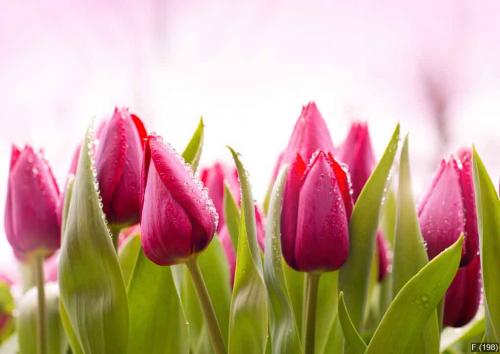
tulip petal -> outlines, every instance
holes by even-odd
[[[464,212],[460,182],[458,172],[458,167],[455,160],[446,161],[442,160],[439,170],[423,202],[419,208],[419,218],[422,234],[427,244],[427,252],[431,260],[434,257],[457,240],[460,234],[464,229]]]
[[[328,153],[328,161],[332,167],[336,177],[337,183],[341,192],[348,219],[351,217],[353,205],[353,199],[351,195],[352,187],[351,189],[351,184],[349,180],[348,173],[344,167],[338,163],[336,159],[334,158],[332,153]]]
[[[284,199],[282,211],[281,225],[282,241],[281,240],[283,256],[291,267],[296,268],[295,255],[295,245],[297,226],[297,215],[299,204],[299,195],[303,177],[306,169],[306,165],[299,154],[297,154],[289,169],[285,186],[284,195]]]
[[[153,164],[151,163],[144,198],[149,201],[143,205],[141,226],[142,236],[142,242],[145,254],[156,263],[160,265],[171,265],[189,257],[192,253],[192,227],[189,217],[173,197],[169,190],[164,186],[162,181]]]
[[[343,202],[342,193],[337,182],[336,176],[325,154],[320,152],[306,173],[300,193],[297,217],[297,229],[295,245],[295,256],[296,266],[301,270],[305,271],[338,269],[347,259],[349,247],[349,238],[347,213]]]

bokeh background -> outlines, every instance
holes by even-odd
[[[241,152],[252,177],[256,198],[262,199],[277,155],[284,147],[303,104],[315,99],[328,124],[336,146],[341,143],[351,120],[361,119],[369,122],[376,151],[379,156],[397,121],[410,133],[415,193],[420,194],[437,166],[439,159],[463,146],[475,143],[495,181],[500,173],[500,4],[497,0],[422,0],[418,1],[374,0],[340,1],[258,0],[254,1],[162,0],[4,1],[0,2],[0,212],[3,216],[11,143],[29,143],[45,151],[60,184],[64,182],[72,153],[92,118],[111,114],[115,105],[128,106],[144,120],[148,128],[161,134],[181,151],[202,114],[206,123],[206,141],[202,165],[217,159],[230,160],[224,145],[229,144]],[[12,267],[12,256],[1,227],[0,232],[0,269]]]

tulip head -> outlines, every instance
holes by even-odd
[[[152,134],[147,139],[144,159],[142,183],[143,187],[143,203],[141,221],[141,241],[146,256],[159,265],[170,265],[184,262],[208,246],[217,228],[218,216],[213,203],[200,181],[195,178],[191,169],[178,154],[157,135]]]
[[[236,168],[227,166],[217,161],[213,166],[201,169],[200,178],[204,185],[208,189],[208,193],[214,204],[219,216],[219,225],[218,229],[220,230],[224,224],[224,183],[227,183],[229,188],[235,197],[239,198],[240,193],[239,192],[240,187],[239,185],[238,176]]]
[[[35,153],[30,146],[26,146],[22,151],[13,145],[12,150],[7,190],[7,198],[5,210],[5,229],[7,238],[15,252],[24,258],[32,253],[41,253],[48,256],[60,247],[59,201],[60,195],[59,189],[48,163],[39,153]]]
[[[418,214],[423,237],[427,245],[427,251],[429,258],[433,258],[446,248],[450,246],[457,240],[461,233],[464,233],[465,240],[462,251],[461,265],[467,265],[478,253],[479,241],[472,172],[471,152],[464,151],[459,159],[453,157],[448,160],[442,160],[439,169],[419,206]]]
[[[378,255],[378,281],[380,282],[384,280],[387,275],[389,271],[390,265],[390,253],[389,246],[387,241],[383,235],[379,230],[376,235],[376,244]]]
[[[143,158],[143,141],[146,137],[146,132],[142,123],[138,117],[129,113],[127,109],[115,109],[112,117],[100,127],[97,133],[98,144],[95,163],[100,192],[102,199],[103,209],[109,223],[113,225],[126,226],[138,223],[140,214],[140,201],[141,169]]]
[[[473,319],[479,307],[481,294],[480,273],[480,257],[476,255],[469,264],[459,269],[445,296],[443,322],[444,326],[459,327],[463,326]]]
[[[348,223],[352,210],[352,201],[347,173],[335,159],[332,154],[319,151],[313,157],[307,165],[298,153],[290,166],[285,185],[281,218],[282,247],[284,258],[291,267],[300,271],[328,271],[335,270],[341,267],[347,259],[349,247],[349,234]]]
[[[348,136],[338,152],[338,158],[348,166],[351,180],[354,201],[356,201],[364,185],[370,176],[375,166],[375,159],[367,124],[359,122],[355,122],[351,126]]]

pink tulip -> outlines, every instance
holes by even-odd
[[[145,157],[143,169],[143,204],[141,221],[142,245],[146,256],[159,265],[169,265],[184,262],[197,253],[206,248],[216,231],[218,218],[216,210],[212,201],[207,194],[200,181],[194,178],[191,170],[177,153],[158,136],[153,134],[149,136],[146,144]]]
[[[351,126],[347,137],[338,152],[339,159],[348,166],[354,203],[358,198],[360,193],[375,167],[375,156],[373,151],[369,132],[367,124],[362,122],[354,122]],[[383,280],[389,270],[390,264],[389,247],[381,231],[378,231],[376,235],[376,245],[379,256],[379,264],[378,277],[379,281]]]
[[[140,179],[143,156],[143,141],[146,137],[146,131],[140,119],[136,116],[129,113],[127,109],[115,109],[113,115],[99,130],[97,134],[99,141],[96,154],[96,172],[103,204],[103,210],[110,224],[122,226],[128,226],[138,222],[141,208],[140,201]]]
[[[296,123],[288,144],[285,150],[279,157],[273,172],[272,181],[274,182],[281,166],[287,163],[291,163],[295,158],[298,153],[301,156],[302,160],[308,162],[311,158],[314,152],[318,150],[322,150],[326,152],[333,152],[333,145],[327,125],[314,102],[310,102],[305,106],[303,106],[301,114]]]
[[[445,300],[443,322],[444,326],[461,327],[471,321],[476,314],[479,307],[481,294],[480,273],[480,258],[477,254],[466,266],[459,268],[457,273],[445,296]]]
[[[285,184],[281,224],[282,237],[281,241],[284,258],[292,268],[302,271],[328,271],[340,268],[348,258],[349,244],[349,234],[348,223],[352,210],[352,200],[349,190],[348,176],[346,172],[334,158],[332,154],[318,151],[307,165],[298,153],[290,167]]]
[[[7,191],[7,200],[5,210],[5,231],[9,242],[17,254],[27,256],[35,252],[48,256],[60,247],[60,224],[58,218],[59,189],[47,161],[39,154],[34,152],[30,146],[26,146],[22,151],[13,145],[12,151]]]
[[[203,168],[200,173],[200,179],[208,190],[208,194],[213,201],[219,217],[219,225],[218,229],[220,230],[224,224],[224,206],[223,202],[224,194],[224,183],[227,183],[238,204],[240,196],[239,188],[240,189],[237,172],[236,168],[223,165],[222,163],[217,162],[210,167]]]
[[[462,253],[461,265],[467,265],[478,254],[479,242],[472,171],[471,151],[463,151],[459,160],[453,157],[448,160],[442,160],[439,169],[419,206],[419,220],[423,236],[427,244],[427,251],[429,258],[433,258],[442,251],[453,244],[463,232],[465,238]]]

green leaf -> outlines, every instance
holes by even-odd
[[[134,235],[130,235],[125,241],[119,248],[118,259],[119,257],[119,262],[122,272],[125,285],[128,287],[130,279],[133,273],[141,248],[140,234],[136,234]]]
[[[242,214],[239,236],[233,294],[232,293],[229,329],[229,354],[236,354],[243,353],[254,354],[260,354],[265,351],[268,332],[268,310],[266,289],[263,280],[256,267],[251,253],[246,228],[246,221],[243,212]]]
[[[461,255],[463,240],[463,234],[452,246],[445,250],[428,263],[414,276],[407,282],[394,299],[375,332],[368,346],[366,354],[382,353],[387,354],[411,353],[412,346],[428,322],[452,281],[457,271]]]
[[[189,353],[189,342],[188,327],[178,295],[174,284],[170,267],[159,266],[150,261],[141,249],[128,289],[129,305],[130,331],[132,340],[129,345],[128,354],[140,354],[144,353],[153,354],[182,353]]]
[[[18,306],[17,329],[19,348],[20,354],[37,354],[37,341],[35,340],[37,331],[38,300],[36,287],[33,287],[23,296]],[[61,322],[59,314],[59,292],[56,284],[49,284],[45,286],[46,298],[47,333],[48,335],[47,339],[48,343],[47,348],[49,354],[65,354],[68,348],[68,343]]]
[[[328,336],[327,344],[323,353],[326,354],[336,354],[343,353],[344,345],[344,337],[339,318],[338,313],[334,320],[332,327]]]
[[[4,341],[10,337],[14,331],[14,320],[13,316],[14,306],[14,299],[11,293],[10,285],[6,283],[0,278],[0,313],[3,321],[0,327],[0,347]]]
[[[185,161],[189,163],[194,171],[197,169],[201,156],[203,146],[204,136],[204,125],[203,120],[201,117],[199,123],[191,139],[186,147],[183,152],[182,155]]]
[[[286,282],[287,287],[293,310],[297,328],[298,328],[300,333],[302,333],[302,312],[304,297],[304,293],[305,273],[297,271],[290,267],[286,262],[282,262],[282,266]],[[320,287],[321,285],[321,277],[320,279]]]
[[[85,354],[112,353],[126,353],[128,341],[128,310],[126,292],[116,253],[101,209],[97,183],[94,176],[93,157],[92,151],[89,150],[93,143],[92,135],[88,131],[83,143],[64,228],[59,266],[59,274],[60,296],[72,327]]]
[[[393,270],[393,298],[400,290],[428,261],[428,259],[420,229],[412,191],[410,165],[409,160],[408,137],[406,135],[401,152],[397,204],[397,218],[394,245]],[[439,349],[439,329],[437,313],[433,313],[428,323],[414,347],[414,353],[436,353]]]
[[[214,237],[205,251],[199,254],[197,260],[217,317],[225,342],[227,342],[230,303],[231,295],[228,265],[224,251],[218,238]],[[190,325],[191,346],[193,353],[204,353],[208,350],[210,352],[212,348],[207,326],[202,309],[199,302],[197,293],[193,283],[192,278],[188,272],[184,272],[182,298],[187,319]]]
[[[481,337],[484,335],[486,327],[485,319],[484,315],[463,327],[459,328],[446,328],[443,332],[441,338],[441,352],[447,351],[452,349],[452,347],[458,344],[466,344],[469,349],[470,347],[470,341],[479,336]]]
[[[366,304],[370,270],[374,251],[376,233],[381,206],[399,142],[399,124],[398,124],[384,153],[378,164],[362,190],[354,208],[349,225],[350,233],[350,245],[349,258],[340,270],[339,281],[340,288],[344,293],[346,304],[355,327],[359,329],[361,327]]]
[[[247,173],[242,164],[237,153],[229,148],[235,162],[239,176],[242,199],[242,205],[240,227],[238,241],[236,267],[233,292],[231,302],[229,330],[229,353],[256,353],[260,354],[265,351],[268,332],[268,309],[266,288],[264,282],[261,256],[257,244],[255,218],[254,204]]]
[[[240,214],[239,209],[235,200],[227,184],[224,182],[224,194],[223,198],[224,212],[224,219],[230,235],[232,243],[235,249],[237,249],[238,240],[239,224]]]
[[[72,326],[66,310],[65,310],[63,302],[59,300],[59,311],[62,325],[66,334],[71,350],[71,354],[83,354],[83,351],[79,342],[76,334]]]
[[[344,299],[342,291],[339,296],[338,307],[338,313],[342,329],[346,342],[344,354],[362,354],[367,347],[365,343],[356,329],[349,315]]]
[[[478,218],[478,222],[481,245],[480,251],[481,255],[481,263],[484,292],[484,299],[486,311],[487,326],[486,339],[490,342],[500,342],[500,336],[500,257],[500,202],[499,197],[486,169],[477,152],[474,147],[473,153],[474,177]]]
[[[271,196],[266,227],[264,262],[264,279],[266,283],[269,302],[269,317],[270,326],[269,330],[272,343],[272,352],[276,354],[281,353],[285,354],[290,353],[302,353],[298,329],[294,318],[294,314],[287,288],[286,281],[282,266],[281,236],[280,227],[281,212],[283,200],[283,191],[287,170],[283,169],[280,173],[275,183]]]

